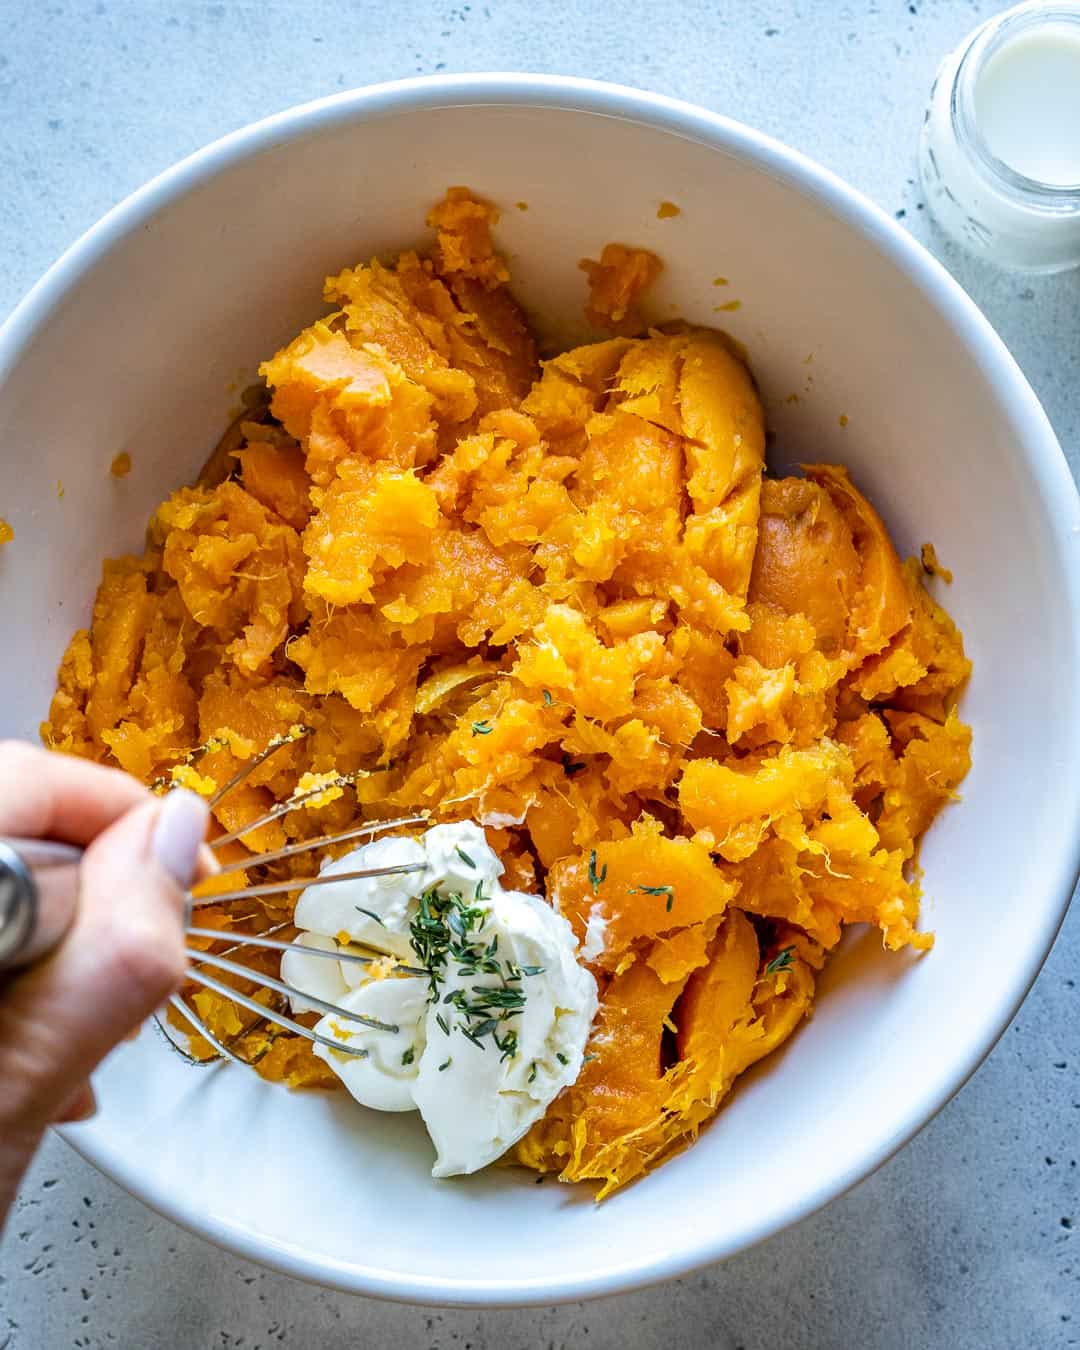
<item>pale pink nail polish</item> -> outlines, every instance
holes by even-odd
[[[194,875],[200,847],[205,840],[209,816],[207,805],[197,794],[182,788],[174,788],[164,799],[153,834],[152,851],[157,862],[183,887],[189,887]]]

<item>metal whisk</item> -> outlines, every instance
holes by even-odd
[[[236,976],[286,999],[297,994],[309,1007],[376,1030],[398,1032],[398,1026],[351,1011],[230,958],[245,948],[288,952],[294,944],[271,936],[292,925],[286,921],[260,933],[228,932],[199,926],[192,920],[197,909],[372,877],[405,874],[423,870],[423,864],[405,864],[255,883],[203,896],[187,893],[186,933],[189,937],[229,943],[224,952],[210,952],[188,943],[188,979],[289,1032],[353,1057],[365,1057],[368,1051],[325,1036],[287,1015],[280,1006],[268,1005],[226,984],[203,967]],[[0,837],[0,972],[31,964],[60,940],[70,920],[70,901],[62,905],[57,900],[61,872],[78,866],[82,850],[68,844]],[[222,864],[220,875],[249,870],[352,840],[367,839],[388,831],[427,823],[423,813],[383,821],[367,822],[338,833],[305,840]],[[243,827],[208,841],[215,852],[287,814],[332,787],[347,786],[362,774],[346,774],[302,793],[295,793]],[[194,1064],[209,1064],[220,1058],[250,1064],[212,1033],[189,1003],[174,993],[168,1003],[216,1052],[212,1059],[197,1059],[170,1034],[160,1013],[154,1019],[172,1047]],[[298,726],[275,738],[242,765],[209,801],[213,808],[276,751],[311,733],[308,727]],[[366,966],[385,959],[385,955],[338,947],[334,952],[304,946],[304,955]],[[395,974],[427,977],[426,969],[396,963]],[[218,745],[214,741],[191,752],[185,762],[192,763]],[[153,783],[155,791],[168,788],[171,778]],[[259,1024],[243,1028],[247,1035]]]

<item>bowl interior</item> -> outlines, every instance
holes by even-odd
[[[882,1159],[933,1112],[986,1052],[1029,984],[1059,923],[1075,863],[1077,715],[1069,691],[1077,680],[1075,493],[1050,431],[1022,378],[960,292],[883,218],[802,162],[743,131],[671,105],[583,87],[487,83],[467,94],[446,85],[336,100],[320,111],[234,140],[148,190],[62,265],[0,337],[1,512],[17,533],[0,558],[0,595],[12,654],[2,678],[5,733],[35,737],[69,631],[86,621],[102,557],[138,547],[151,507],[196,471],[262,360],[319,312],[323,274],[425,240],[424,213],[449,184],[464,183],[498,202],[516,290],[551,345],[584,337],[581,260],[612,239],[652,247],[666,260],[650,314],[721,326],[746,345],[776,434],[774,467],[808,459],[844,462],[884,515],[902,551],[932,540],[957,579],[945,596],[976,666],[963,711],[975,727],[974,763],[962,800],[936,823],[924,850],[927,925],[938,934],[933,954],[920,961],[885,956],[869,933],[848,941],[824,977],[815,1015],[784,1052],[750,1077],[691,1151],[597,1209],[588,1195],[505,1169],[453,1184],[429,1179],[429,1149],[415,1120],[371,1114],[345,1100],[289,1095],[235,1069],[189,1070],[148,1031],[110,1060],[100,1077],[101,1115],[71,1135],[90,1157],[170,1215],[258,1259],[358,1291],[443,1301],[549,1299],[608,1291],[734,1251],[830,1197]],[[107,467],[121,449],[133,457],[131,477],[114,482]],[[662,198],[682,208],[677,218],[657,219]]]

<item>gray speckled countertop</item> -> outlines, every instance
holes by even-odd
[[[325,1292],[244,1264],[163,1221],[94,1172],[57,1139],[49,1140],[25,1184],[0,1249],[0,1350],[270,1350],[274,1347],[421,1347],[425,1350],[607,1350],[667,1346],[690,1350],[923,1350],[1051,1350],[1080,1343],[1080,916],[1073,912],[1029,1000],[984,1067],[920,1137],[871,1179],[821,1213],[749,1253],[682,1282],[593,1304],[525,1311],[468,1312],[408,1309]],[[1000,331],[1039,393],[1074,467],[1080,466],[1080,274],[1034,281],[993,274],[958,256],[933,235],[914,180],[913,152],[924,98],[943,52],[998,4],[955,0],[776,0],[605,4],[602,0],[558,4],[545,0],[492,0],[450,4],[269,0],[188,4],[172,0],[8,0],[0,3],[0,312],[7,311],[60,251],[119,198],[188,151],[250,120],[328,92],[381,79],[446,70],[538,70],[618,80],[693,100],[756,125],[815,157],[873,197],[943,257]]]

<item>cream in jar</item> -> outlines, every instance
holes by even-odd
[[[920,174],[928,205],[943,229],[974,253],[1000,266],[1027,272],[1053,272],[1080,265],[1080,4],[1026,3],[982,25],[945,59],[935,80],[920,142]]]

